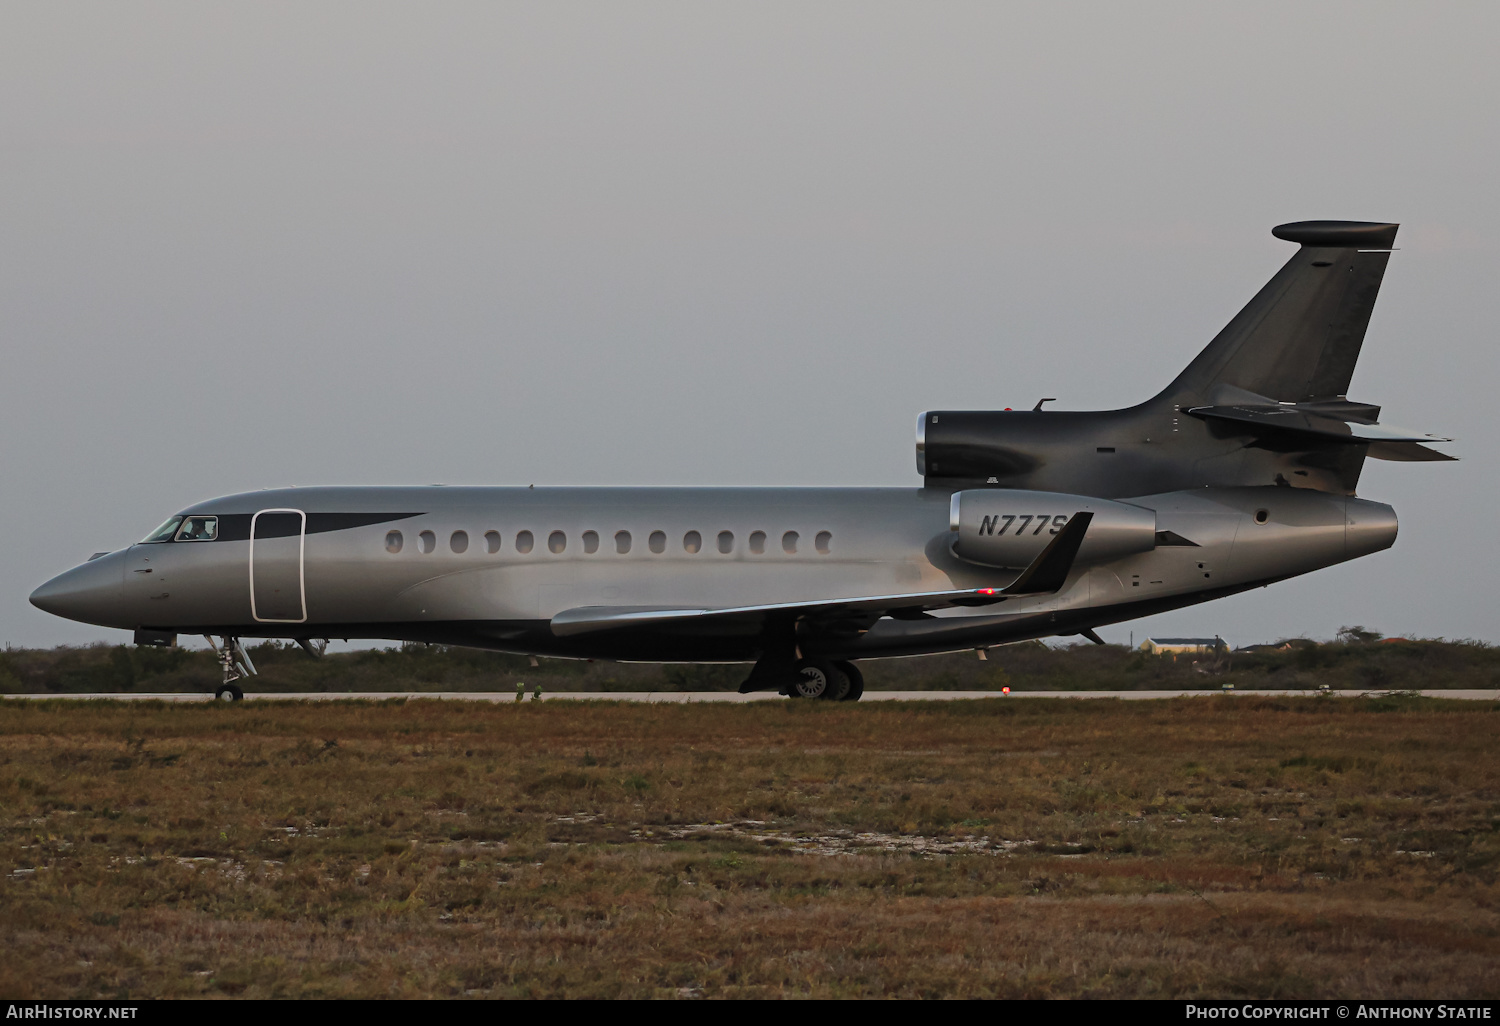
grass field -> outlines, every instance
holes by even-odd
[[[127,996],[1027,996],[1494,997],[1500,994],[1500,762],[1493,756],[1500,706],[1404,698],[1267,700],[1244,697],[1153,702],[1073,701],[645,706],[571,702],[187,705],[40,702],[0,703],[0,997]]]

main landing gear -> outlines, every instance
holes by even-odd
[[[770,689],[792,698],[807,698],[846,701],[857,701],[865,689],[862,674],[852,662],[803,658],[794,617],[771,618],[763,628],[761,653],[749,676],[738,689],[741,694]]]
[[[256,668],[238,638],[224,635],[221,645],[211,636],[205,634],[205,638],[217,654],[221,667],[223,676],[222,683],[214,694],[217,700],[237,702],[243,699],[243,691],[234,682],[256,674]]]
[[[852,662],[844,661],[800,660],[796,666],[796,674],[785,693],[791,698],[810,698],[837,701],[857,701],[862,695],[864,687],[862,673]]]
[[[789,660],[778,664],[763,658],[753,669],[750,676],[739,688],[740,693],[767,690],[774,690],[793,699],[819,699],[837,701],[858,701],[863,694],[864,684],[862,673],[852,662],[811,659]]]

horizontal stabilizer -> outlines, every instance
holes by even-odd
[[[1189,408],[1186,412],[1202,419],[1246,428],[1246,433],[1257,434],[1280,432],[1292,432],[1310,437],[1309,441],[1350,444],[1447,442],[1451,439],[1376,422],[1366,416],[1371,408],[1362,404],[1339,402],[1312,402],[1220,405]]]
[[[1458,458],[1413,442],[1381,442],[1371,444],[1367,452],[1368,457],[1389,461],[1415,462],[1457,461]]]

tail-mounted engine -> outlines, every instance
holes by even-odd
[[[1075,561],[1079,564],[1097,563],[1152,550],[1156,544],[1156,513],[1152,510],[1120,502],[1064,493],[1003,489],[980,489],[955,492],[950,503],[950,529],[957,534],[952,546],[955,555],[968,562],[994,567],[1019,568],[1028,567],[1076,513],[1092,512],[1092,519]]]

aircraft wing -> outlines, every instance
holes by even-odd
[[[993,605],[1014,597],[1052,594],[1061,589],[1067,578],[1092,519],[1091,512],[1078,512],[1010,586],[837,598],[724,607],[649,607],[587,606],[564,610],[550,620],[553,635],[566,636],[639,626],[721,621],[727,619],[760,619],[777,615],[835,620],[848,619],[874,620],[886,615],[910,620],[936,609]]]

